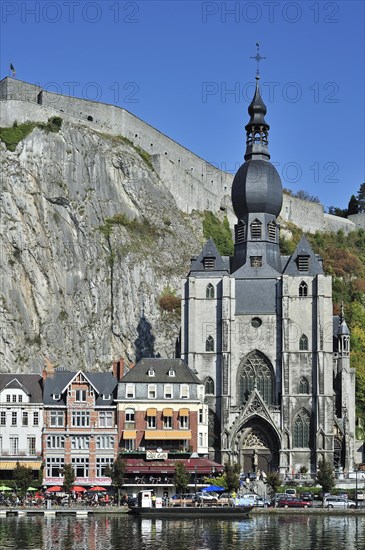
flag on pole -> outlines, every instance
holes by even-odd
[[[16,71],[12,63],[10,63],[10,71],[12,72],[12,76],[15,77],[16,73]]]

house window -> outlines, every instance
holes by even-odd
[[[112,468],[114,462],[113,457],[97,457],[96,460],[96,476],[99,477],[104,477],[107,475],[106,472],[108,468]]]
[[[65,437],[60,435],[52,435],[47,437],[47,442],[46,444],[48,449],[63,449],[65,446]]]
[[[299,286],[299,297],[306,297],[308,294],[308,285],[303,281],[302,281]]]
[[[204,414],[203,409],[199,409],[199,422],[201,425],[204,421]]]
[[[60,400],[61,396],[61,394],[59,393],[54,393],[53,396],[53,400],[57,400],[56,401]]]
[[[164,429],[171,429],[172,427],[172,416],[163,416],[163,425]]]
[[[6,402],[9,403],[11,402],[11,398],[10,394],[7,394],[6,397]]]
[[[130,399],[135,397],[135,388],[134,384],[126,384],[126,396],[127,400],[129,397]]]
[[[24,426],[28,426],[28,413],[27,411],[23,411],[22,414],[22,425]]]
[[[261,239],[262,231],[262,226],[261,222],[257,219],[253,221],[250,226],[251,236],[252,239]]]
[[[132,451],[135,450],[135,440],[133,439],[124,439],[123,442],[124,449],[128,451]]]
[[[74,470],[75,476],[76,477],[88,477],[89,475],[89,458],[85,457],[72,457],[72,466]]]
[[[303,333],[299,340],[299,350],[302,351],[307,351],[308,349],[308,337],[304,334]]]
[[[22,403],[23,399],[23,396],[22,395],[18,395],[18,402],[21,403]]]
[[[62,411],[51,411],[50,414],[50,426],[53,427],[63,427],[64,425],[64,412]]]
[[[310,416],[307,411],[303,410],[296,415],[294,422],[294,448],[305,448],[309,447],[310,437]]]
[[[75,427],[89,427],[90,425],[90,412],[86,411],[72,411],[72,426]]]
[[[62,457],[47,457],[46,462],[46,467],[47,477],[60,477],[63,475],[62,472],[64,465],[64,458]]]
[[[309,384],[308,380],[304,377],[301,377],[300,381],[299,379],[299,393],[302,394],[309,394]]]
[[[17,412],[12,412],[12,417],[11,426],[16,426],[17,424]]]
[[[206,352],[214,352],[214,339],[210,334],[206,340],[205,349]]]
[[[149,384],[148,387],[148,398],[151,399],[155,399],[156,397],[156,385]]]
[[[198,444],[200,447],[203,446],[203,435],[204,434],[200,433],[198,435]]]
[[[9,438],[9,443],[10,451],[10,455],[18,455],[19,451],[19,441],[18,437],[14,436],[10,437]]]
[[[82,390],[76,390],[75,393],[75,400],[78,402],[85,402],[87,397],[87,391],[84,389],[80,389]]]
[[[14,404],[17,400],[17,396],[16,395],[12,395],[12,401]]]
[[[155,376],[155,372],[153,368],[150,368],[148,372],[148,376],[150,377],[154,377]]]
[[[244,242],[245,240],[245,225],[241,223],[240,223],[236,225],[235,226],[235,240],[236,244],[239,244]]]
[[[96,449],[114,449],[114,437],[112,436],[98,436],[96,440]]]
[[[110,393],[108,394],[103,394],[103,400],[109,400],[111,399],[111,395]]]
[[[257,268],[261,268],[262,266],[262,256],[250,256],[250,263],[251,267]]]
[[[1,455],[3,451],[2,446],[2,438],[0,435],[0,455]]]
[[[186,415],[182,415],[184,416],[179,416],[179,427],[182,429],[188,429],[189,427],[189,417]]]
[[[39,424],[39,412],[35,411],[33,413],[33,426],[38,426]]]
[[[156,416],[154,415],[147,415],[147,428],[150,429],[155,429],[156,427]]]
[[[205,381],[205,393],[213,395],[214,393],[214,382],[212,378],[211,377],[207,377]]]
[[[302,272],[310,270],[309,269],[309,256],[298,256],[297,259],[298,270]]]
[[[203,265],[205,270],[214,270],[215,266],[215,258],[213,257],[207,257],[203,258]]]
[[[172,386],[171,384],[168,384],[164,385],[164,398],[169,399],[173,398],[172,397]]]
[[[5,411],[1,411],[0,414],[0,424],[1,426],[5,426],[6,424],[6,413]]]
[[[214,286],[210,283],[209,283],[206,288],[206,298],[209,299],[214,299],[215,295],[215,293]]]
[[[170,369],[168,373],[168,376],[171,377],[175,377],[176,374],[174,369]]]
[[[125,421],[128,422],[134,422],[135,420],[135,410],[132,408],[127,408],[125,412]]]
[[[31,436],[27,437],[27,444],[28,454],[32,456],[36,455],[36,437],[34,436]]]
[[[99,414],[99,427],[104,428],[112,428],[113,426],[113,412],[111,411],[100,411]]]
[[[189,397],[189,386],[186,384],[182,384],[180,390],[180,398],[183,399],[188,399]]]
[[[90,442],[90,438],[87,436],[73,436],[71,439],[71,449],[74,450],[88,450],[89,448]]]
[[[276,241],[276,227],[277,227],[274,221],[271,221],[268,225],[268,232],[269,240],[272,241]]]

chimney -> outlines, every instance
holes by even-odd
[[[49,375],[51,378],[54,374],[54,367],[47,357],[46,359],[45,357],[45,364],[42,375],[43,377],[43,383]]]
[[[117,361],[113,362],[113,366],[112,371],[114,377],[116,377],[118,382],[120,381],[124,374],[124,358],[120,357],[121,358]]]

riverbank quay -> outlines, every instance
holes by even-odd
[[[42,516],[46,517],[67,516],[74,516],[78,518],[99,515],[125,515],[130,509],[124,506],[120,507],[115,506],[86,508],[82,507],[75,508],[55,507],[49,509],[32,507],[28,508],[16,507],[12,507],[0,508],[0,519],[12,516],[16,516],[20,517],[27,516]],[[252,516],[271,515],[269,516],[280,515],[319,516],[323,515],[334,516],[365,516],[365,508],[351,509],[330,509],[318,507],[312,509],[296,508],[298,509],[275,508],[265,508],[255,507],[248,514]],[[229,515],[228,508],[224,507],[225,512],[224,515],[228,520]],[[155,516],[158,516],[158,509],[155,509]],[[175,517],[179,515],[175,508]],[[160,508],[162,514],[165,508]],[[219,508],[216,509],[219,514]]]

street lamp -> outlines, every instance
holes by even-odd
[[[195,464],[194,469],[194,474],[195,490],[195,495],[197,491],[197,468]]]
[[[355,472],[356,477],[355,478],[355,492],[356,508],[358,508],[358,469],[356,469]]]

